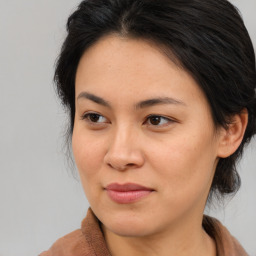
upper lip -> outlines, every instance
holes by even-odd
[[[140,190],[153,191],[153,189],[151,188],[146,187],[138,184],[132,183],[119,184],[117,183],[112,183],[108,185],[107,185],[105,189],[110,190],[122,192],[131,191],[136,191]]]

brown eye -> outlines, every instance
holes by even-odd
[[[100,115],[96,114],[88,114],[88,119],[92,122],[98,122],[100,118]]]
[[[166,117],[156,115],[152,115],[147,118],[146,122],[148,125],[157,126],[164,126],[169,124],[170,123],[175,122],[171,119]]]
[[[82,119],[92,123],[106,123],[107,121],[107,119],[103,116],[99,114],[95,113],[86,113],[86,114],[82,116]]]
[[[161,117],[157,116],[152,116],[149,118],[149,122],[153,125],[159,125],[161,121]]]

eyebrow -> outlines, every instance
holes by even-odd
[[[136,109],[140,109],[153,106],[156,105],[168,104],[181,105],[186,106],[186,104],[184,102],[177,100],[173,98],[167,97],[157,97],[159,98],[154,98],[142,101],[136,104],[135,107]]]
[[[102,105],[106,107],[111,108],[110,103],[109,103],[105,100],[102,98],[90,93],[86,92],[82,92],[78,95],[77,100],[81,99],[81,98],[90,100],[98,104]]]
[[[168,104],[181,105],[185,106],[187,105],[183,102],[173,98],[167,97],[159,97],[155,98],[144,100],[135,104],[135,109],[142,109],[148,107],[150,107],[156,105]],[[77,100],[81,99],[81,98],[90,100],[98,104],[106,107],[111,108],[111,104],[107,101],[100,97],[90,93],[86,92],[82,92],[78,95]]]

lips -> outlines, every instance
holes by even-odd
[[[121,184],[115,183],[113,183],[108,185],[105,189],[109,197],[115,202],[121,204],[127,204],[131,203],[136,202],[149,195],[154,191],[152,188],[145,187],[141,185],[132,183]]]

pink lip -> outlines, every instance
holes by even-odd
[[[124,204],[132,203],[141,199],[150,194],[150,193],[155,190],[137,184],[131,183],[127,183],[122,185],[117,183],[114,183],[110,184],[105,188],[108,195],[113,201],[117,203]]]

